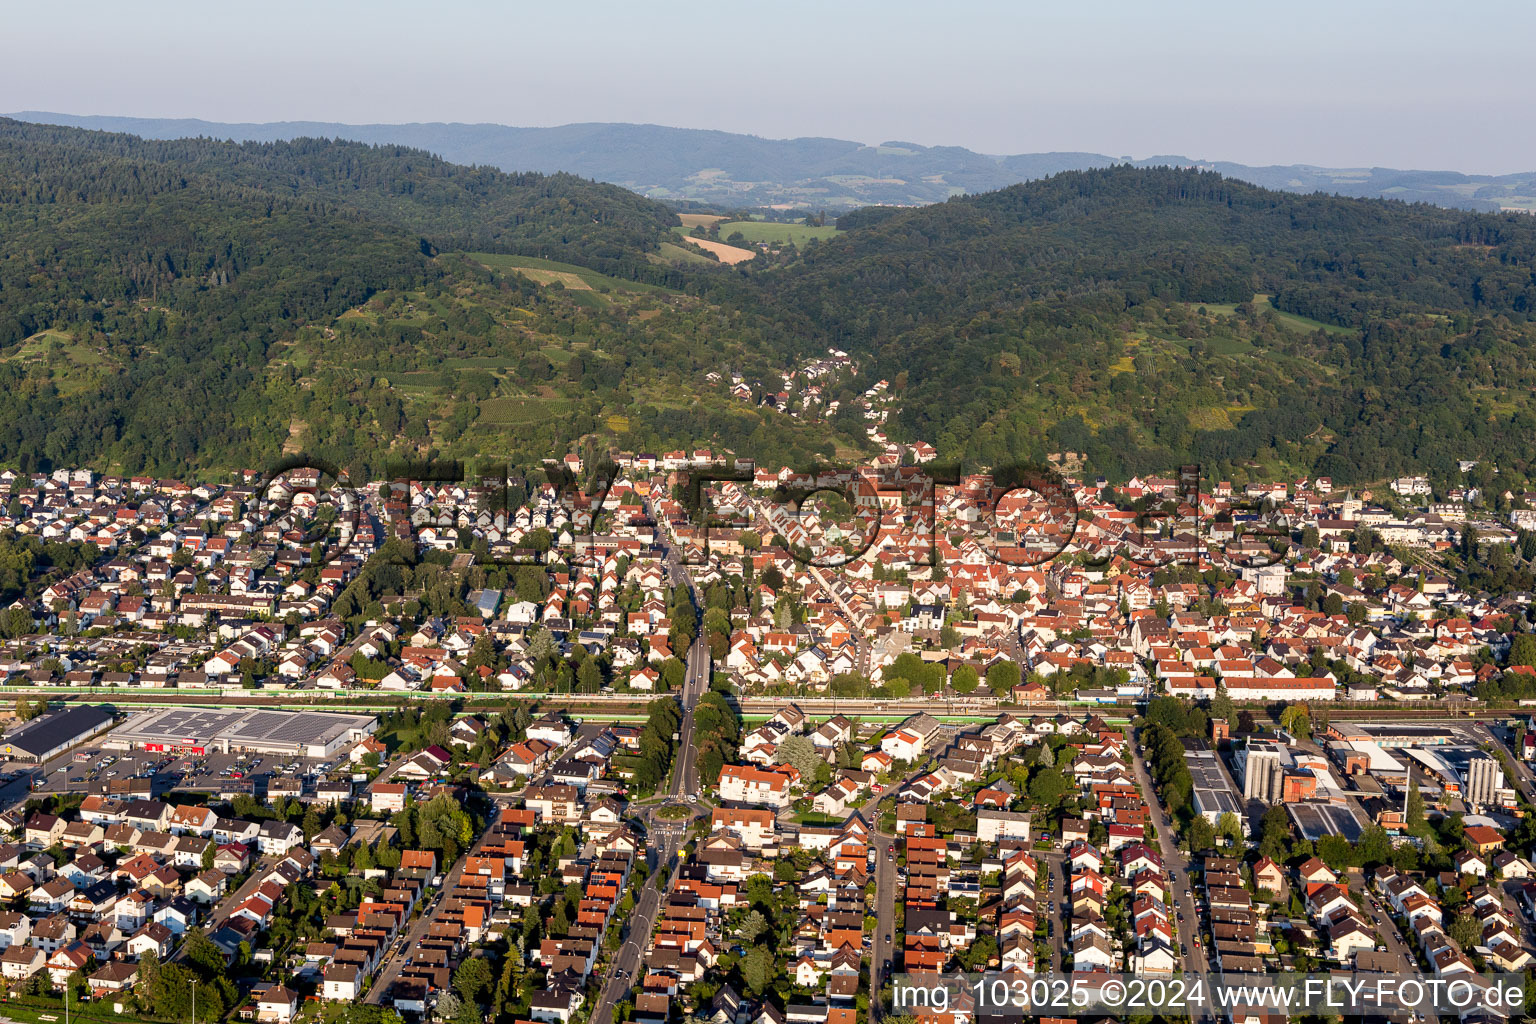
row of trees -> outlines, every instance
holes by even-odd
[[[694,738],[696,746],[695,764],[701,787],[715,784],[724,765],[735,761],[742,732],[740,715],[728,698],[717,690],[711,689],[700,698],[694,709]]]
[[[658,698],[648,704],[648,716],[638,741],[638,750],[634,755],[618,754],[615,762],[622,768],[630,772],[633,789],[638,794],[654,793],[666,778],[671,768],[676,744],[674,739],[681,722],[681,712],[676,700],[669,698]]]

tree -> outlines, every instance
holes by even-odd
[[[453,989],[465,1003],[480,1003],[482,996],[490,992],[494,983],[491,967],[482,957],[470,957],[460,963],[453,975],[452,981]]]
[[[461,1001],[451,990],[440,993],[436,1006],[436,1014],[446,1020],[453,1020],[458,1016],[461,1006]]]
[[[1354,853],[1352,845],[1342,835],[1330,834],[1318,839],[1316,845],[1316,855],[1335,871],[1341,870],[1350,864]]]
[[[1305,739],[1310,738],[1311,732],[1310,710],[1306,704],[1289,704],[1281,714],[1280,723],[1282,728],[1293,736],[1299,739]]]
[[[23,722],[32,720],[48,710],[48,703],[45,699],[34,702],[23,699],[18,700],[16,704],[16,715]]]
[[[1509,666],[1529,666],[1536,667],[1536,634],[1521,634],[1513,638],[1509,651]]]
[[[1216,694],[1211,703],[1211,718],[1227,722],[1229,726],[1236,726],[1236,706],[1226,691],[1225,687],[1218,687]]]
[[[518,600],[537,604],[542,602],[548,594],[548,583],[547,576],[543,568],[533,565],[523,565],[518,568],[515,580],[515,589]]]
[[[1450,850],[1458,850],[1462,845],[1464,838],[1465,828],[1463,816],[1459,813],[1453,813],[1443,816],[1439,821],[1439,829],[1442,841]]]
[[[1059,768],[1038,766],[1029,780],[1029,797],[1038,805],[1049,810],[1057,806],[1068,791],[1068,781]]]
[[[1190,821],[1189,834],[1189,847],[1191,851],[1197,852],[1214,848],[1216,840],[1216,832],[1207,818],[1203,815],[1197,815]]]
[[[1012,689],[1020,684],[1021,678],[1019,666],[1015,663],[1010,661],[998,661],[988,668],[986,675],[986,681],[989,688],[995,696],[1002,698],[1011,695]]]
[[[816,777],[818,766],[824,764],[822,757],[809,737],[802,735],[793,735],[788,737],[777,747],[773,756],[773,763],[792,765],[800,774],[803,783],[809,785]]]
[[[1476,916],[1471,913],[1464,912],[1455,915],[1450,924],[1447,934],[1465,950],[1469,950],[1482,942],[1482,928]]]
[[[1416,781],[1410,783],[1408,797],[1406,803],[1406,826],[1409,833],[1418,837],[1425,837],[1428,832],[1425,803]]]
[[[1242,824],[1237,815],[1230,811],[1226,811],[1219,816],[1216,828],[1217,832],[1228,839],[1229,843],[1234,846],[1241,844],[1243,837]]]
[[[585,693],[598,693],[603,685],[603,674],[595,659],[589,657],[582,661],[577,673],[578,681],[578,692]]]
[[[1267,810],[1261,819],[1260,832],[1259,853],[1277,862],[1285,861],[1285,846],[1290,831],[1289,816],[1284,807],[1280,805],[1274,805]]]
[[[207,841],[201,856],[201,870],[206,871],[210,870],[214,867],[214,863],[217,850],[216,844],[210,840]]]
[[[530,660],[536,664],[548,658],[555,656],[558,652],[558,645],[548,627],[541,627],[534,635],[529,644],[527,655]]]
[[[660,672],[663,685],[669,691],[681,688],[686,678],[686,667],[682,661],[675,657],[669,657],[662,663]]]
[[[743,957],[741,963],[742,976],[749,993],[754,996],[761,995],[769,989],[776,971],[777,962],[775,954],[765,945],[754,945]]]
[[[214,943],[201,928],[194,927],[187,930],[184,942],[184,959],[206,978],[216,977],[224,973],[228,966],[223,951]]]
[[[497,659],[495,645],[491,634],[487,632],[480,635],[475,641],[466,662],[466,668],[475,669],[482,667],[495,667]]]
[[[1364,829],[1356,844],[1353,860],[1361,866],[1368,867],[1391,862],[1393,848],[1391,839],[1381,826],[1373,824]]]
[[[769,930],[770,926],[766,917],[758,909],[752,909],[738,929],[738,934],[743,941],[749,944],[755,943],[757,939]]]
[[[956,669],[951,678],[950,685],[956,692],[963,694],[971,694],[980,686],[980,678],[975,668],[968,664],[962,664]]]

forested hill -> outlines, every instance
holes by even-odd
[[[231,143],[202,138],[147,140],[136,136],[32,124],[0,118],[0,143],[7,165],[25,180],[12,183],[30,191],[72,191],[84,202],[112,201],[184,187],[248,188],[269,197],[356,211],[443,249],[504,252],[580,262],[620,276],[656,278],[658,272],[645,257],[677,218],[665,206],[615,186],[585,180],[569,174],[505,173],[490,167],[468,167],[450,163],[423,151],[404,147],[308,138],[264,143]],[[88,184],[98,171],[134,185],[91,188]]]
[[[811,339],[874,355],[873,372],[904,385],[898,431],[988,463],[1059,449],[1087,450],[1102,471],[1135,472],[1199,460],[1239,477],[1253,459],[1275,469],[1319,470],[1342,480],[1371,480],[1415,467],[1444,469],[1460,458],[1497,457],[1501,465],[1529,460],[1536,389],[1536,218],[1517,214],[1472,214],[1419,205],[1271,192],[1207,172],[1122,167],[1079,172],[919,209],[846,219],[854,228],[787,265],[754,273],[740,302],[770,308]]]
[[[856,213],[830,239],[770,245],[751,262],[727,268],[678,249],[671,212],[630,192],[578,179],[453,166],[415,149],[315,140],[238,144],[197,139],[161,141],[0,120],[0,464],[73,465],[167,474],[261,464],[287,450],[375,469],[381,453],[540,456],[628,423],[617,443],[639,450],[712,445],[771,461],[851,454],[867,432],[856,399],[882,376],[894,385],[893,437],[934,442],[945,456],[993,465],[1067,449],[1088,454],[1090,469],[1117,477],[1198,461],[1224,479],[1312,471],[1354,484],[1414,470],[1451,478],[1458,459],[1491,459],[1514,489],[1531,473],[1536,404],[1536,218],[1267,191],[1207,172],[1121,167],[1079,172],[918,209]],[[831,344],[857,352],[862,378],[826,384],[842,411],[831,424],[754,407],[706,380],[711,371],[778,389],[784,371]]]
[[[905,205],[942,201],[958,192],[979,193],[1067,171],[1111,166],[1131,159],[1090,152],[1042,152],[997,156],[954,146],[930,146],[893,140],[876,145],[831,138],[771,139],[729,132],[648,125],[595,123],[537,127],[453,123],[349,124],[326,122],[222,123],[201,120],[92,116],[32,111],[15,114],[22,120],[133,133],[149,138],[204,136],[253,141],[321,137],[413,146],[461,163],[487,164],[510,170],[567,171],[622,185],[664,201],[698,201],[730,208],[784,204],[816,210],[841,211],[871,203]],[[1505,208],[1536,210],[1536,172],[1473,176],[1452,170],[1410,170],[1376,167],[1332,168],[1301,164],[1257,166],[1178,155],[1156,155],[1132,162],[1137,166],[1201,167],[1268,188],[1298,192],[1324,191],[1353,197],[1386,197],[1489,212]]]
[[[789,297],[844,286],[847,298],[832,309],[831,330],[854,342],[878,336],[910,318],[988,308],[1002,301],[1022,301],[1114,290],[1133,302],[1149,297],[1220,302],[1245,300],[1256,291],[1275,293],[1284,309],[1343,325],[1360,326],[1371,316],[1402,311],[1480,311],[1536,316],[1536,218],[1517,214],[1476,215],[1429,206],[1272,192],[1209,172],[1121,167],[1060,174],[1049,179],[913,210],[875,209],[868,228],[859,227],[865,210],[845,218],[852,231],[809,254],[792,272],[770,282],[774,290]],[[937,293],[946,293],[942,307],[926,306]]]
[[[131,137],[0,121],[0,464],[108,465],[131,471],[185,472],[210,465],[260,464],[289,439],[289,422],[325,426],[338,454],[362,449],[396,414],[349,420],[361,402],[379,396],[366,374],[340,382],[330,410],[306,412],[316,380],[295,376],[289,406],[271,398],[271,368],[303,326],[324,323],[385,293],[402,309],[443,289],[480,287],[483,267],[457,271],[434,250],[462,249],[574,260],[618,275],[665,280],[677,272],[646,259],[673,218],[663,207],[615,187],[573,178],[456,167],[416,150],[322,141],[239,145],[201,140],[148,142]],[[435,342],[452,349],[470,331],[488,358],[518,361],[505,339],[523,336],[449,302],[443,331],[383,325],[380,340],[419,357]],[[523,304],[530,319],[543,315],[527,280],[486,291],[500,305]],[[319,345],[305,367],[333,357]],[[548,314],[571,320],[570,303]]]

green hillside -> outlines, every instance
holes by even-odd
[[[1419,205],[1275,193],[1207,173],[1123,168],[1077,173],[923,208],[853,218],[856,227],[794,259],[758,269],[731,300],[793,326],[811,348],[834,345],[868,355],[870,374],[902,384],[897,433],[930,440],[946,455],[991,463],[1063,449],[1087,450],[1096,468],[1115,476],[1195,460],[1240,477],[1249,464],[1328,473],[1341,481],[1372,480],[1413,468],[1449,472],[1458,458],[1496,457],[1502,467],[1528,465],[1536,388],[1536,220],[1519,214],[1477,215]]]
[[[451,166],[418,151],[323,141],[238,145],[201,140],[160,141],[0,121],[0,464],[89,465],[129,472],[185,473],[212,467],[263,466],[285,452],[304,450],[365,471],[383,466],[387,453],[542,456],[621,422],[632,445],[738,444],[758,434],[786,457],[811,457],[824,442],[795,424],[764,434],[762,413],[699,386],[724,357],[752,366],[768,348],[753,337],[708,340],[714,315],[703,301],[676,292],[685,279],[658,254],[675,218],[667,209],[623,190],[566,176],[517,175]],[[551,275],[568,275],[583,287],[554,287]]]
[[[1275,193],[1203,172],[1122,168],[1081,172],[923,208],[867,212],[734,267],[675,259],[675,214],[630,192],[580,179],[457,167],[415,150],[319,140],[239,145],[202,140],[163,141],[0,121],[0,463],[176,473],[266,464],[283,452],[308,451],[368,473],[393,454],[536,458],[584,442],[642,449],[708,445],[791,463],[868,448],[857,398],[876,379],[893,383],[892,437],[933,441],[944,456],[990,465],[1066,449],[1087,453],[1090,468],[1116,478],[1198,460],[1223,478],[1296,471],[1360,483],[1411,470],[1450,475],[1461,458],[1492,458],[1511,487],[1527,478],[1536,414],[1536,220],[1385,202]],[[780,390],[784,372],[834,346],[855,353],[860,376],[822,382],[841,410],[830,422],[806,421],[728,397],[725,376],[736,374],[761,395]]]

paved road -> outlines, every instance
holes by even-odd
[[[667,865],[669,878],[676,872],[678,856],[687,827],[693,820],[669,821],[653,813],[666,803],[647,812],[651,839],[659,843],[657,862],[635,900],[635,909],[624,925],[624,938],[603,980],[589,1024],[612,1024],[613,1007],[631,991],[638,979],[663,895],[657,883],[660,865]],[[672,774],[665,796],[686,801],[695,813],[703,809],[688,797],[699,789],[695,759],[694,707],[710,686],[711,662],[707,643],[702,634],[688,651],[684,684],[680,696],[683,712]],[[699,603],[696,587],[674,545],[667,547],[665,559],[671,581],[687,585],[696,607]]]
[[[1134,774],[1153,819],[1174,902],[1174,926],[1178,935],[1174,952],[1179,956],[1183,971],[1205,975],[1210,971],[1204,947],[1196,944],[1200,929],[1200,917],[1193,897],[1188,860],[1174,841],[1174,828],[1158,798],[1140,748],[1140,736],[1131,743]],[[1194,1019],[1199,1021],[1217,1018],[1207,1009]],[[1181,912],[1184,920],[1177,920]]]
[[[1387,947],[1388,954],[1395,958],[1394,971],[1406,975],[1421,974],[1417,962],[1386,907],[1373,899],[1368,889],[1364,872],[1358,868],[1348,868],[1345,880],[1351,892],[1365,894],[1363,913],[1372,920],[1374,929]],[[1438,1016],[1431,1012],[1426,1014],[1426,1024],[1438,1024]]]
[[[702,632],[687,653],[685,679],[680,697],[683,713],[679,729],[679,741],[674,760],[674,769],[666,795],[679,797],[699,791],[694,746],[695,733],[693,713],[699,699],[709,689],[712,671],[709,647]],[[665,552],[665,561],[669,578],[673,583],[686,585],[696,607],[700,605],[697,588],[686,565],[682,561],[676,546],[668,545]]]
[[[885,974],[884,964],[891,959],[893,970],[899,971],[901,966],[894,963],[897,948],[894,938],[895,903],[904,896],[898,890],[897,869],[894,857],[886,851],[894,845],[894,838],[872,830],[876,860],[875,871],[876,890],[875,897],[877,923],[871,950],[870,1021],[878,1020],[882,1014],[879,997]]]
[[[1514,766],[1514,773],[1517,788],[1521,797],[1528,802],[1536,802],[1536,776],[1525,762],[1518,758],[1496,732],[1485,723],[1476,723],[1474,731],[1482,734],[1498,750],[1507,755]]]
[[[1037,910],[1047,922],[1051,961],[1048,967],[1051,972],[1061,972],[1066,952],[1066,938],[1070,909],[1067,893],[1070,877],[1063,850],[1051,850],[1043,854],[1044,867],[1046,874],[1045,896],[1038,899]],[[1054,901],[1058,903],[1056,913],[1050,912],[1050,904]]]
[[[267,855],[258,858],[255,867],[245,882],[235,891],[227,894],[218,902],[202,925],[204,932],[210,935],[220,929],[227,920],[231,912],[256,891],[262,878],[281,858],[276,855]],[[186,944],[181,943],[170,958],[171,963],[181,960],[185,954]]]
[[[408,929],[404,941],[395,947],[397,952],[387,958],[374,978],[364,1002],[377,1005],[381,1003],[415,949],[419,946],[432,922],[442,910],[448,893],[452,892],[461,877],[469,856],[477,854],[495,826],[499,817],[500,804],[493,804],[486,826],[469,850],[458,858],[444,879],[444,884],[428,906]]]
[[[681,699],[684,713],[679,728],[679,741],[674,760],[674,769],[667,795],[678,797],[699,792],[699,782],[696,763],[694,709],[700,696],[708,690],[711,670],[708,645],[701,636],[688,651],[687,668]]]
[[[638,894],[633,912],[623,924],[625,931],[622,944],[614,957],[604,978],[590,1024],[611,1024],[614,1006],[628,994],[636,983],[660,907],[662,892],[657,884],[658,870],[653,870]],[[660,843],[658,863],[668,865],[670,877],[677,870],[676,856],[680,831],[664,827],[659,833]]]
[[[893,960],[903,945],[895,940],[894,907],[897,901],[905,897],[898,884],[897,867],[894,857],[886,851],[893,847],[898,837],[881,831],[879,827],[879,805],[926,772],[934,758],[930,757],[901,779],[893,781],[882,793],[874,795],[857,808],[856,812],[870,824],[872,845],[876,856],[875,874],[876,892],[874,900],[877,920],[876,932],[871,944],[870,995],[870,1019],[875,1022],[882,1014],[878,995],[885,978],[885,961],[892,960],[893,973],[899,973],[902,967]]]

